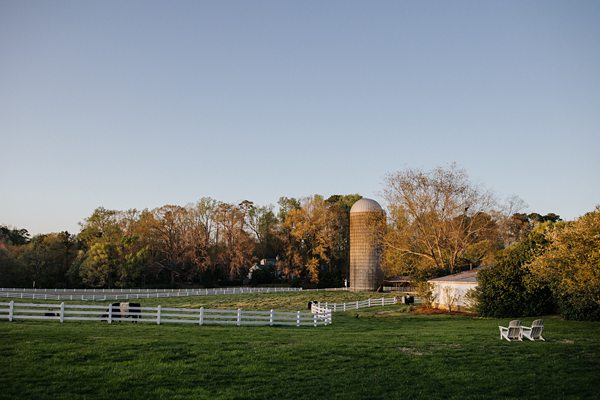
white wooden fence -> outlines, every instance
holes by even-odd
[[[89,300],[96,301],[119,300],[126,300],[158,298],[200,296],[257,293],[268,293],[291,292],[301,291],[303,288],[275,287],[256,288],[254,287],[231,287],[229,288],[197,289],[33,289],[11,288],[0,288],[0,297],[9,298],[29,299],[52,300],[80,300],[84,301]]]
[[[16,303],[12,301],[0,303],[0,319],[15,320],[50,320],[63,322],[68,321],[104,321],[108,323],[118,322],[135,322],[159,324],[166,323],[182,323],[202,325],[216,324],[243,325],[265,325],[274,326],[278,325],[303,326],[324,326],[332,323],[331,310],[323,309],[316,312],[285,312],[272,310],[268,311],[228,310],[179,308],[155,307],[129,307],[127,311],[122,311],[118,306],[80,305],[67,304],[63,303],[55,304]]]
[[[372,299],[370,298],[366,300],[349,302],[345,303],[330,303],[326,302],[322,303],[313,303],[311,306],[311,310],[329,310],[333,312],[353,310],[356,309],[380,306],[383,306],[397,304],[398,301],[396,297],[390,298],[383,298],[378,299]]]

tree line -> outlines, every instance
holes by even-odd
[[[237,204],[221,202],[211,198],[202,198],[196,203],[185,206],[167,205],[151,210],[110,210],[100,207],[85,219],[78,234],[65,232],[37,235],[31,238],[27,230],[0,226],[0,286],[36,287],[41,288],[81,287],[104,288],[212,286],[220,285],[281,283],[310,286],[338,286],[348,274],[349,240],[349,209],[361,196],[356,194],[331,196],[326,199],[319,195],[300,199],[280,197],[277,213],[272,206],[259,206],[247,200]]]
[[[248,200],[235,204],[204,198],[188,206],[167,205],[151,210],[110,210],[100,207],[84,220],[79,233],[52,233],[30,237],[25,229],[0,226],[0,286],[41,287],[92,287],[96,288],[213,286],[236,284],[284,284],[308,287],[337,287],[348,277],[350,207],[362,196],[351,194],[325,197],[316,195],[300,199],[281,197],[277,206],[260,206]],[[515,197],[502,202],[492,193],[473,183],[463,169],[453,165],[430,170],[408,169],[387,175],[382,194],[387,203],[386,224],[379,224],[375,239],[383,243],[382,266],[387,276],[404,275],[420,281],[481,266],[479,290],[474,295],[480,314],[497,316],[528,315],[557,311],[570,318],[600,320],[600,261],[597,256],[600,245],[600,210],[596,209],[575,221],[562,221],[557,214],[522,213],[523,202]]]
[[[167,205],[151,210],[111,210],[100,207],[81,223],[79,234],[65,232],[40,235],[30,238],[26,230],[3,227],[0,233],[0,286],[68,287],[93,287],[100,288],[170,286],[207,286],[249,283],[281,283],[309,286],[340,286],[349,273],[349,212],[352,205],[361,198],[359,194],[324,196],[316,195],[300,199],[281,197],[277,206],[260,206],[248,200],[233,204],[205,198],[187,206]],[[508,206],[497,201],[494,195],[474,185],[463,170],[453,165],[428,171],[408,169],[387,176],[383,195],[387,202],[387,223],[377,231],[384,248],[382,263],[386,275],[406,275],[422,280],[482,265],[493,264],[499,251],[526,236],[536,222],[547,220],[558,221],[558,215],[521,214],[514,212],[519,206],[513,199]]]

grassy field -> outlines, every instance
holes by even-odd
[[[403,305],[334,314],[333,325],[326,327],[243,327],[155,325],[89,322],[0,322],[0,399],[146,399],[150,398],[181,399],[328,399],[515,398],[545,399],[564,398],[583,399],[600,398],[598,383],[600,376],[600,323],[572,322],[553,317],[545,317],[545,342],[509,343],[498,339],[498,324],[506,325],[508,321],[448,315],[413,315]],[[166,299],[144,301],[143,305],[242,308],[303,310],[310,299],[338,302],[366,298],[364,294],[320,293],[264,294]]]

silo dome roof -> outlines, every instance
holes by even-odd
[[[383,210],[379,203],[374,200],[366,198],[363,198],[354,203],[354,204],[351,208],[350,213],[373,212],[383,212]]]

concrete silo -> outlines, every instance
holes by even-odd
[[[381,206],[374,200],[364,198],[355,202],[350,211],[350,290],[357,291],[373,291],[377,289],[382,282],[383,276],[380,265],[380,260],[382,249],[381,237],[378,231],[385,222],[385,215]]]

